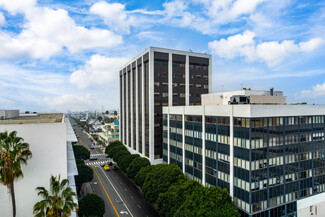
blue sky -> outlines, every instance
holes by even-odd
[[[305,1],[291,0],[216,0],[130,1],[105,1],[87,0],[83,1],[49,0],[38,1],[34,0],[0,0],[0,109],[18,108],[23,111],[27,110],[39,112],[96,109],[104,105],[106,109],[118,109],[119,105],[118,68],[147,47],[153,46],[210,53],[213,57],[212,92],[237,90],[244,86],[254,89],[268,89],[273,86],[277,90],[283,90],[288,102],[303,102],[325,104],[325,2],[314,0]]]

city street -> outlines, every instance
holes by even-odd
[[[91,149],[92,143],[89,138],[87,134],[83,132],[84,131],[78,127],[80,126],[74,126],[75,122],[70,118],[71,125],[72,124],[75,131],[79,136],[79,145],[85,146],[91,153],[91,157],[96,157],[98,160],[91,161],[87,160],[85,161],[86,165],[90,166],[94,171],[94,178],[91,183],[91,187],[94,193],[95,193],[105,200],[105,217],[109,217],[116,216],[120,217],[124,216],[141,217],[152,217],[159,216],[157,212],[145,201],[140,191],[136,187],[132,185],[119,169],[113,170],[112,167],[109,171],[105,171],[100,165],[104,162],[108,162],[110,159],[105,157],[107,156],[102,153],[100,149],[96,147],[93,149]]]

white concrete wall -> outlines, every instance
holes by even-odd
[[[18,136],[24,138],[25,142],[29,143],[31,152],[33,153],[33,157],[28,162],[28,166],[22,166],[24,177],[16,182],[15,183],[15,189],[17,213],[17,217],[29,217],[33,216],[33,207],[35,203],[41,200],[41,198],[37,196],[36,187],[41,186],[49,189],[49,180],[51,175],[61,175],[61,179],[67,178],[67,157],[66,134],[66,123],[53,123],[49,124],[33,124],[11,125],[0,125],[0,131],[8,130],[10,132],[16,130]],[[11,199],[6,187],[0,184],[0,217],[7,217],[12,216],[12,210]]]
[[[0,110],[0,119],[2,116],[5,120],[6,119],[17,117],[19,116],[19,110]]]
[[[325,105],[256,105],[244,104],[242,105],[225,105],[193,106],[175,106],[163,107],[163,113],[176,114],[183,114],[183,108],[185,111],[184,115],[202,115],[204,111],[206,116],[230,116],[231,110],[234,117],[245,117],[249,118],[254,117],[270,117],[293,116],[298,116],[321,115],[325,115]]]
[[[319,194],[303,199],[297,201],[297,216],[300,217],[312,217],[316,216],[321,217],[325,216],[325,193],[320,193],[322,194]]]

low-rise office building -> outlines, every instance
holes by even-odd
[[[76,192],[74,177],[78,173],[72,148],[72,142],[77,142],[77,139],[69,121],[63,114],[25,114],[21,117],[17,111],[15,116],[10,116],[10,119],[0,120],[0,132],[6,131],[10,132],[17,131],[17,136],[21,137],[30,145],[30,149],[33,155],[31,159],[27,161],[27,165],[22,165],[22,171],[25,176],[14,183],[16,200],[17,216],[22,217],[28,217],[33,216],[33,205],[43,199],[37,195],[36,187],[42,186],[49,189],[50,179],[51,175],[57,176],[60,175],[62,179],[68,178],[70,187]],[[12,216],[12,207],[10,197],[6,186],[0,184],[0,216]],[[71,216],[76,216],[75,211]],[[77,198],[74,199],[77,203]]]
[[[248,89],[239,91],[224,93],[202,95],[202,106],[172,106],[163,108],[163,162],[177,164],[188,178],[196,179],[204,185],[210,185],[219,186],[227,189],[241,212],[242,216],[265,217],[270,216],[319,216],[324,213],[325,197],[325,149],[324,135],[325,131],[324,119],[325,115],[325,106],[299,104],[291,105],[285,104],[285,98],[281,92],[267,91],[253,91]]]

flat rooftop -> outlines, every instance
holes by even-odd
[[[43,113],[45,114],[34,114],[28,115],[22,114],[24,115],[20,116],[5,120],[0,120],[0,125],[5,124],[30,124],[49,123],[62,123],[63,121],[63,113],[53,113],[49,114]]]

